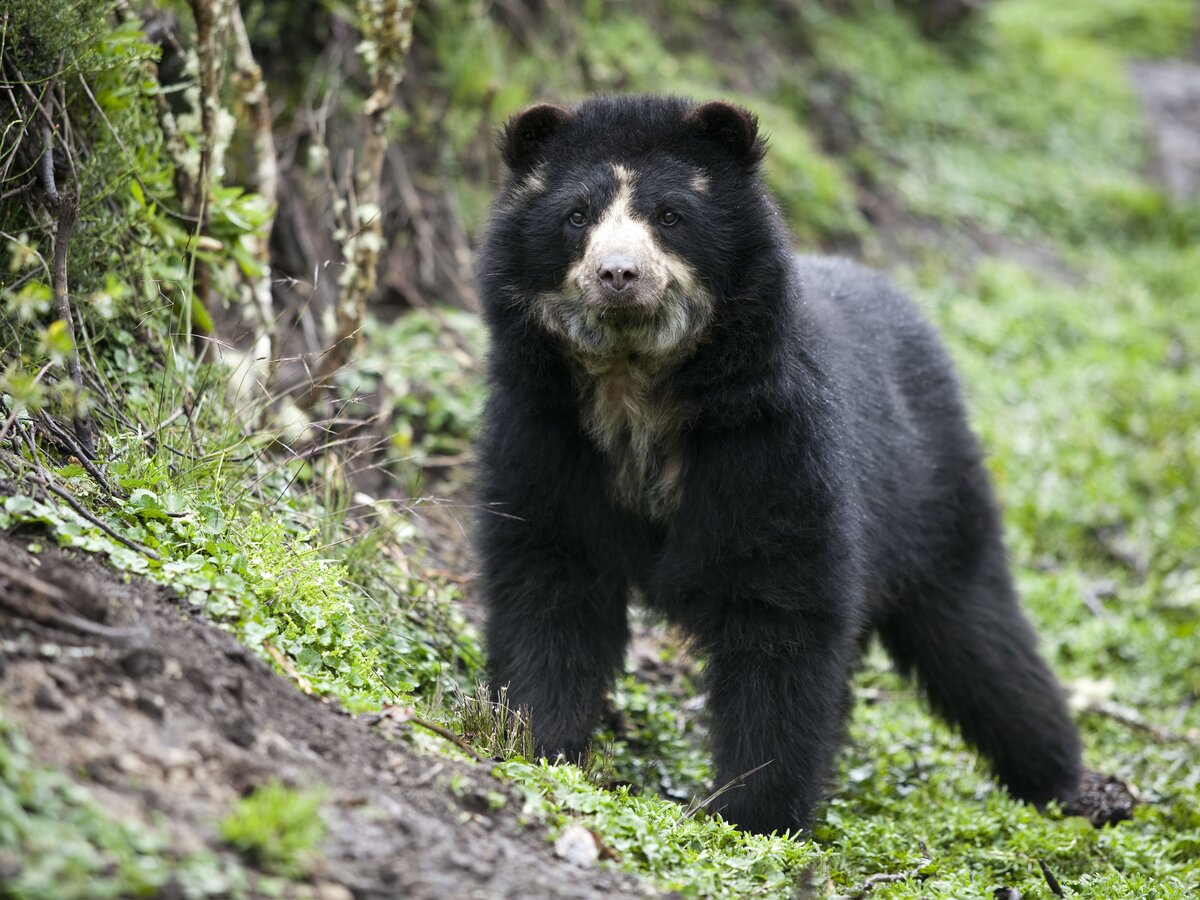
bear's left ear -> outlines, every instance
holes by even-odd
[[[723,101],[709,101],[692,108],[687,114],[685,122],[693,131],[704,137],[719,142],[740,161],[751,164],[759,163],[765,154],[765,145],[758,135],[758,122],[754,114],[743,108]]]
[[[529,108],[509,120],[500,138],[500,152],[505,163],[512,171],[519,171],[529,166],[539,158],[541,146],[556,132],[573,119],[572,113],[561,107],[550,104],[540,104]]]

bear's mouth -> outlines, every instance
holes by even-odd
[[[566,290],[538,294],[538,318],[546,329],[564,339],[578,351],[592,356],[604,356],[627,352],[670,353],[687,343],[706,326],[712,306],[712,299],[703,291],[683,291],[668,285],[666,290],[616,303],[589,295],[586,291]]]
[[[598,324],[602,327],[618,331],[624,331],[634,329],[639,330],[654,322],[657,317],[657,311],[653,305],[611,305],[595,309],[595,317]]]

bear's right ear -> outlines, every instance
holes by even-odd
[[[693,131],[710,140],[716,141],[732,152],[737,159],[745,163],[756,164],[761,161],[765,153],[765,145],[758,133],[758,122],[754,114],[743,108],[723,101],[709,101],[694,107],[686,115],[685,122]]]
[[[557,131],[572,120],[573,116],[567,109],[551,104],[540,104],[529,108],[509,120],[500,138],[500,152],[505,163],[511,170],[516,171],[526,168],[538,159],[541,146]]]

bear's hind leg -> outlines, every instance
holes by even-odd
[[[959,729],[964,738],[990,761],[997,777],[1015,797],[1040,805],[1052,800],[1066,801],[1074,796],[1080,779],[1081,755],[1079,735],[1067,711],[1060,686],[1037,649],[1035,634],[1018,605],[1000,539],[989,535],[975,560],[909,602],[894,605],[879,624],[881,640],[903,674],[915,674],[934,711]]]

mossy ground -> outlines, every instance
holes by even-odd
[[[1181,54],[1195,27],[1191,0],[1074,0],[1049,6],[1036,0],[996,0],[970,30],[944,46],[929,42],[891,5],[861,2],[835,14],[810,4],[797,21],[766,4],[587,5],[572,24],[585,77],[555,81],[568,97],[588,87],[734,96],[756,109],[773,141],[768,176],[802,244],[855,245],[905,284],[942,330],[954,356],[1001,495],[1019,587],[1054,667],[1078,691],[1088,764],[1133,783],[1146,800],[1132,821],[1101,830],[1053,811],[1043,814],[1010,800],[958,739],[928,715],[875,651],[855,683],[860,696],[832,791],[809,840],[748,836],[657,795],[701,794],[707,770],[696,727],[679,718],[680,692],[627,678],[616,695],[630,726],[611,748],[616,777],[635,789],[602,790],[575,769],[509,761],[497,771],[525,791],[528,816],[557,828],[581,819],[623,865],[687,896],[788,896],[801,884],[844,895],[875,873],[915,873],[872,890],[880,898],[984,896],[1004,886],[1030,897],[1052,895],[1043,863],[1069,897],[1192,897],[1200,888],[1200,524],[1200,206],[1169,201],[1147,178],[1147,138],[1127,78],[1130,59]],[[159,379],[161,360],[115,338],[100,355],[131,406],[126,417],[104,422],[111,475],[126,492],[118,504],[93,489],[84,471],[45,460],[110,526],[156,551],[158,563],[117,543],[69,510],[15,495],[4,503],[6,522],[44,522],[65,544],[107,552],[117,566],[183,585],[191,599],[258,649],[270,646],[309,684],[361,709],[405,698],[432,718],[451,722],[446,690],[478,676],[480,651],[446,584],[423,576],[418,556],[390,548],[420,544],[405,516],[372,499],[367,522],[342,522],[362,501],[337,490],[334,467],[279,461],[270,440],[247,438],[219,414],[200,421],[204,443],[183,466],[170,448],[190,445],[189,421],[167,425],[158,444],[132,439],[129,420],[162,423],[179,405],[183,384],[214,377],[184,362]],[[475,140],[485,108],[497,117],[524,104],[562,63],[552,45],[515,53],[498,22],[469,3],[447,0],[422,12],[417,31],[431,36],[438,88],[452,99],[443,126],[451,148]],[[457,454],[470,432],[478,382],[447,378],[447,351],[419,324],[394,326],[361,365],[367,379],[394,379],[399,456]],[[469,182],[460,191],[463,221],[479,223],[487,189]],[[869,221],[873,195],[891,211],[884,233]],[[703,48],[721,33],[735,64]],[[9,368],[7,391],[23,383]],[[391,369],[385,350],[408,365]]]

